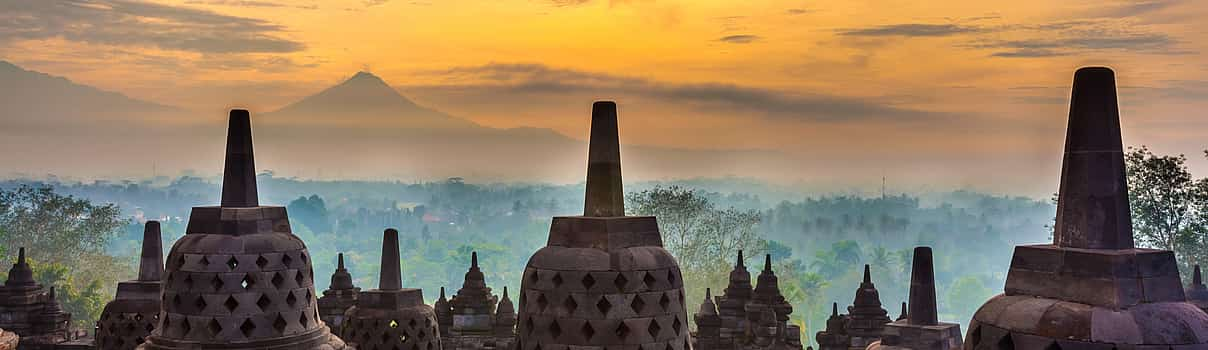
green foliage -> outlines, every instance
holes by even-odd
[[[300,197],[290,202],[286,207],[291,219],[297,220],[309,228],[313,231],[322,232],[328,232],[332,229],[326,205],[323,199],[317,195],[312,195],[308,197]]]
[[[972,316],[973,314],[984,302],[997,293],[986,287],[982,280],[976,276],[970,275],[957,278],[947,289],[947,294],[943,298],[945,302],[945,314],[955,318],[967,318]]]
[[[1208,202],[1208,178],[1195,179],[1187,167],[1185,156],[1155,155],[1143,146],[1139,148],[1130,148],[1125,157],[1129,188],[1129,198],[1135,237],[1140,244],[1173,251],[1179,256],[1183,271],[1189,271],[1190,265],[1201,263],[1208,251]]]

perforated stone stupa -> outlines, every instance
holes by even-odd
[[[164,272],[160,225],[159,221],[147,221],[145,225],[141,251],[139,273],[137,279],[119,283],[115,298],[105,306],[97,323],[94,336],[97,348],[109,350],[133,349],[144,342],[146,337],[150,335],[158,323],[161,300],[161,280]]]
[[[1186,301],[1174,255],[1171,251],[1134,248],[1114,73],[1107,67],[1080,68],[1074,76],[1053,244],[1016,246],[1003,294],[990,299],[973,316],[964,349],[1208,349],[1208,314]],[[915,307],[911,305],[910,318],[915,317]]]
[[[231,110],[229,124],[221,206],[193,207],[186,229],[186,234],[175,243],[167,258],[159,325],[140,349],[343,349],[346,344],[331,334],[318,315],[310,256],[303,241],[292,234],[285,207],[260,206],[258,202],[249,113],[244,110]]]
[[[378,288],[361,292],[354,307],[346,312],[345,322],[340,331],[341,337],[359,349],[366,350],[442,350],[442,344],[437,320],[433,308],[425,304],[421,289],[402,287],[402,273],[399,247],[398,230],[388,228],[384,233],[381,262],[381,269]]]
[[[689,350],[690,344],[681,273],[675,259],[664,247],[655,217],[625,217],[618,133],[616,103],[604,101],[593,103],[584,216],[554,217],[547,245],[531,257],[524,272],[520,291],[518,337],[520,350],[621,349]]]

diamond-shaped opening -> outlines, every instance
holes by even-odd
[[[387,333],[382,333],[381,335],[380,333],[381,343],[385,344],[388,344],[391,338],[391,335]]]
[[[259,255],[257,259],[255,262],[257,266],[261,269],[262,269],[267,265],[268,261],[262,254],[260,257]]]
[[[557,322],[558,321],[554,321],[549,324],[548,330],[553,338],[556,339],[561,336],[561,329]]]
[[[300,271],[295,274],[295,280],[298,286],[303,286],[305,281],[305,279],[304,274]]]
[[[426,338],[426,333],[425,331],[421,329],[418,334],[418,336],[421,340],[422,339]]]
[[[293,292],[290,292],[286,298],[286,300],[287,304],[291,307],[295,306],[297,299],[294,294]]]
[[[279,289],[281,288],[284,281],[284,277],[282,276],[280,272],[275,272],[273,277],[271,281],[274,286],[275,287]]]
[[[540,294],[537,300],[537,305],[539,310],[544,311],[548,305],[548,301],[545,296],[544,294]]]
[[[239,305],[238,301],[232,296],[228,296],[227,300],[224,302],[224,306],[226,307],[228,311],[233,312]]]
[[[564,281],[563,280],[560,274],[561,273],[555,273],[553,278],[552,280],[554,284],[555,287],[560,287]]]
[[[279,314],[278,314],[277,318],[274,320],[273,325],[274,328],[278,333],[282,333],[287,325],[287,323],[285,319]]]
[[[997,349],[1002,350],[1014,350],[1015,348],[1011,335],[1008,333],[999,340],[997,345]]]
[[[226,262],[226,264],[230,270],[234,270],[239,266],[239,262],[237,258],[233,256]]]
[[[566,307],[567,311],[572,313],[576,310],[578,305],[577,303],[572,295],[567,295],[566,299],[564,301],[563,306]]]
[[[300,255],[301,261],[305,263],[307,259],[307,254],[303,252],[304,253],[300,253]]]
[[[408,323],[409,327],[413,329],[417,326],[417,323],[415,319],[410,319]]]
[[[975,346],[977,346],[981,341],[981,330],[980,326],[974,328],[973,329],[969,338],[968,341]]]
[[[183,332],[183,333],[187,335],[191,330],[191,325],[186,317],[182,317],[183,324],[181,328]]]
[[[583,326],[581,329],[582,334],[583,334],[585,339],[590,341],[593,336],[594,336],[595,332],[594,328],[591,326],[590,322],[585,321]]]
[[[282,261],[283,263],[287,268],[292,266],[291,265],[293,260],[288,254],[283,254]]]
[[[194,305],[196,306],[197,310],[203,310],[206,308],[207,304],[204,299],[203,297],[199,296],[195,300]]]
[[[676,334],[677,336],[681,333],[683,323],[680,320],[677,315],[674,319],[672,326],[673,326],[673,330]]]
[[[669,283],[674,284],[676,280],[676,276],[674,272],[674,271],[669,270],[667,276],[667,281],[668,279]]]
[[[208,321],[207,327],[211,334],[211,335],[215,335],[219,334],[222,330],[221,324],[215,319],[211,319],[209,323]]]
[[[659,325],[656,319],[651,319],[647,330],[651,336],[652,337],[657,338],[659,333],[660,332],[662,327]]]
[[[536,284],[539,280],[538,272],[537,271],[533,271],[529,276],[530,283]]]
[[[405,332],[403,332],[400,336],[400,340],[405,343],[406,342],[410,340],[410,335]]]
[[[225,283],[222,280],[218,275],[214,275],[216,276],[211,280],[211,286],[213,287],[214,291],[221,291]]]
[[[261,294],[256,303],[259,308],[263,311],[264,311],[272,304],[271,299],[266,296],[267,295]]]
[[[255,324],[249,319],[245,319],[239,328],[242,334],[246,337],[250,337],[255,328]]]
[[[400,324],[396,321],[398,320],[391,319],[388,325],[391,328],[397,328],[399,325]]]
[[[645,284],[647,288],[653,288],[655,283],[657,282],[657,280],[651,273],[647,272],[644,275],[643,279],[643,283]]]
[[[243,288],[246,289],[250,288],[254,283],[254,281],[251,276],[250,274],[244,274],[246,275],[242,278],[240,283]]]
[[[301,327],[305,328],[309,327],[309,319],[305,313],[305,311],[303,314],[299,316],[299,323],[303,326]]]
[[[526,319],[525,324],[525,328],[530,335],[533,332],[534,328],[534,323],[531,317]]]
[[[592,274],[589,273],[585,275],[585,276],[581,281],[584,286],[586,289],[590,289],[596,282]]]
[[[615,279],[614,280],[614,285],[620,290],[624,290],[626,285],[628,284],[628,280],[624,275],[623,273],[619,273]]]
[[[201,256],[203,257],[199,260],[199,264],[203,266],[204,267],[209,265],[210,263],[207,256]],[[182,264],[184,260],[182,257]]]
[[[186,275],[185,279],[183,281],[186,290],[187,289],[192,289],[193,287],[193,282],[192,275]]]
[[[599,302],[598,301],[596,305],[598,310],[603,314],[607,315],[607,314],[612,307],[612,305],[607,299],[602,297]]]
[[[631,309],[633,309],[636,313],[640,314],[644,312],[644,308],[646,305],[642,298],[640,294],[635,295],[630,305]]]
[[[670,306],[670,299],[667,295],[666,293],[663,293],[659,301],[659,305],[665,310]]]
[[[674,347],[669,343],[667,343],[664,348],[664,350],[674,350]]]
[[[614,331],[616,336],[623,339],[627,337],[631,331],[625,323],[620,323],[618,326]]]
[[[174,295],[172,301],[172,302],[174,306],[178,307],[181,305],[182,301],[179,295]]]

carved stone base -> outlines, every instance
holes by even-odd
[[[962,348],[961,332],[959,324],[941,322],[937,325],[932,326],[914,325],[907,324],[905,320],[887,324],[878,349],[883,350],[953,350]]]

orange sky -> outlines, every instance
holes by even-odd
[[[684,148],[767,150],[792,154],[826,153],[856,162],[878,162],[901,157],[960,163],[979,158],[1010,157],[1012,167],[1032,161],[1055,175],[1064,125],[1069,82],[1075,67],[1107,64],[1118,71],[1127,145],[1146,144],[1160,153],[1188,153],[1197,171],[1208,172],[1203,156],[1208,119],[1202,116],[1208,94],[1207,3],[1176,0],[1077,1],[872,1],[462,0],[115,0],[68,2],[16,0],[0,7],[0,59],[141,99],[214,114],[236,104],[267,112],[337,83],[360,70],[370,70],[419,103],[492,127],[542,126],[579,139],[586,135],[582,107],[595,98],[614,98],[621,102],[626,143]]]

